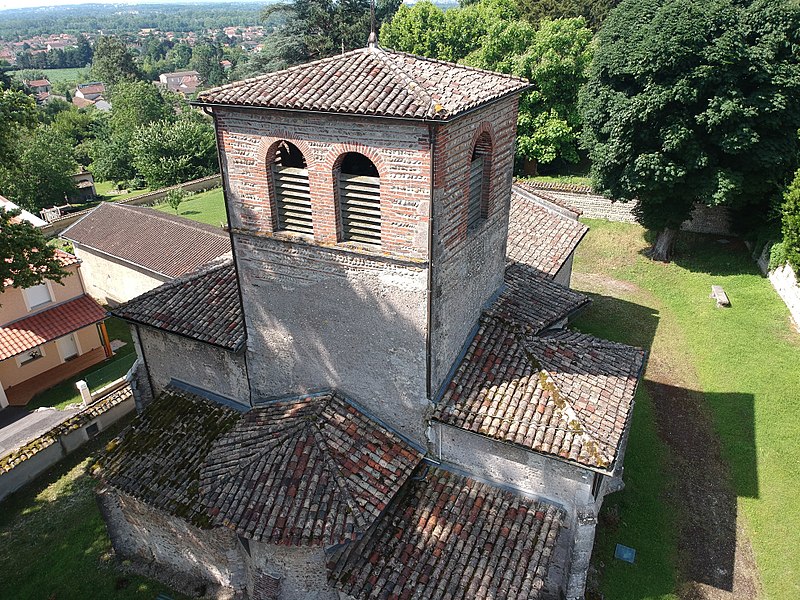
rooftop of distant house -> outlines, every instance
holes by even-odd
[[[175,215],[171,215],[151,208],[113,203],[102,203],[62,233],[62,237],[82,246],[122,260],[157,274],[172,278],[191,272],[230,251],[229,237],[221,228],[200,223]]]

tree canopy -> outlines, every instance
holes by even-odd
[[[598,46],[582,100],[585,140],[591,156],[593,181],[598,190],[620,200],[638,199],[637,217],[645,227],[663,232],[653,252],[656,258],[668,259],[676,229],[688,218],[695,203],[730,206],[739,226],[756,226],[775,204],[798,163],[800,115],[800,62],[795,51],[800,43],[800,3],[761,0],[745,3],[730,0],[625,0],[607,19],[599,34]]]
[[[54,248],[47,245],[47,241],[39,229],[29,223],[18,218],[19,211],[10,211],[0,208],[0,294],[7,286],[23,288],[42,283],[46,279],[60,282],[67,274],[56,256]]]
[[[534,83],[534,89],[522,97],[518,119],[517,156],[533,163],[551,163],[558,158],[571,162],[578,162],[578,139],[581,123],[578,108],[578,93],[585,81],[591,54],[592,35],[583,18],[562,19],[555,21],[543,20],[537,29],[521,18],[515,5],[507,0],[487,0],[458,9],[443,10],[425,0],[412,5],[402,5],[394,18],[381,29],[380,41],[384,46],[417,54],[524,77]]]
[[[133,81],[142,79],[143,75],[133,56],[123,41],[114,36],[99,36],[95,42],[92,66],[92,77],[109,85],[113,85],[121,81]]]

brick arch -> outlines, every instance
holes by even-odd
[[[352,152],[361,154],[368,158],[375,166],[382,180],[386,175],[387,169],[382,156],[371,147],[357,143],[348,143],[344,144],[337,144],[328,152],[323,162],[324,166],[329,169],[331,173],[340,168],[343,159],[346,154]]]
[[[266,183],[266,195],[268,211],[268,219],[271,231],[274,232],[278,226],[278,222],[275,187],[271,166],[274,161],[278,146],[282,142],[288,142],[296,146],[303,155],[310,175],[313,171],[314,157],[313,150],[306,141],[294,138],[286,131],[281,131],[269,136],[262,137],[257,146],[255,154],[256,165],[254,167],[263,178]]]
[[[378,171],[378,176],[381,181],[380,203],[382,213],[385,209],[386,203],[385,186],[382,184],[387,173],[387,168],[381,155],[372,148],[358,143],[336,144],[325,157],[324,164],[330,178],[329,183],[333,201],[336,236],[336,241],[342,241],[345,235],[342,219],[342,209],[339,194],[337,174],[347,153],[357,153],[363,155],[371,161]],[[381,218],[381,222],[385,222],[385,213]]]
[[[484,121],[474,131],[466,160],[466,169],[467,177],[466,192],[465,215],[467,215],[470,198],[469,179],[473,157],[478,150],[484,159],[482,192],[481,197],[481,215],[484,219],[489,217],[493,211],[492,194],[492,176],[495,146],[495,133],[491,123]]]

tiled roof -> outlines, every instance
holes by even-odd
[[[221,86],[201,93],[198,99],[204,103],[331,112],[348,114],[443,120],[453,117],[474,107],[514,92],[519,92],[529,87],[529,82],[519,78],[374,47],[360,49],[254,78]]]
[[[201,471],[201,489],[204,503],[214,517],[214,522],[229,527],[248,539],[283,545],[326,546],[354,539],[360,533],[364,533],[398,491],[422,458],[421,453],[391,432],[372,421],[338,395],[329,393],[275,402],[250,410],[234,429],[215,444]]]
[[[507,266],[504,277],[505,288],[490,307],[485,310],[484,314],[499,318],[520,328],[527,333],[536,334],[557,324],[590,304],[590,299],[583,294],[542,278],[537,270],[526,265],[513,263]]]
[[[5,473],[12,470],[24,461],[28,460],[49,446],[58,443],[59,437],[79,428],[131,397],[133,392],[127,384],[108,393],[71,417],[63,421],[40,436],[32,440],[22,447],[0,458],[0,474]]]
[[[73,332],[104,319],[107,315],[106,311],[88,296],[84,295],[74,299],[20,320],[10,323],[0,327],[0,360],[4,360]]]
[[[542,597],[549,564],[564,515],[562,510],[438,468],[431,468],[425,478],[411,481],[407,490],[361,541],[349,545],[329,564],[330,578],[340,590],[356,598],[423,598],[427,600],[494,599],[501,600],[530,600]]]
[[[115,203],[101,203],[98,207],[69,227],[61,234],[64,238],[168,277],[177,277],[193,270],[230,251],[229,236],[219,228],[204,224],[149,208]]]
[[[81,261],[74,255],[58,249],[55,250],[55,255],[59,260],[64,267],[70,266],[78,263]]]
[[[112,311],[114,315],[124,319],[188,337],[200,341],[217,345],[236,352],[244,344],[245,333],[237,279],[231,258],[225,258],[214,262],[192,274],[176,279],[137,297]]]
[[[97,474],[106,483],[129,494],[154,507],[179,516],[200,527],[210,526],[210,520],[199,500],[199,481],[201,465],[216,439],[231,429],[240,417],[240,413],[184,391],[170,388],[147,406],[118,441],[109,444],[106,455],[95,465]]]
[[[560,187],[560,183],[535,180],[514,179],[513,188],[527,192],[534,195],[538,198],[546,201],[546,203],[565,210],[569,216],[580,217],[584,213],[580,208],[570,205],[553,195],[550,191],[563,191]]]
[[[644,352],[640,349],[598,339],[588,335],[564,330],[538,336],[526,334],[499,318],[482,317],[479,329],[433,415],[435,420],[475,433],[588,466],[611,471],[633,406],[633,399],[644,360]]]
[[[33,80],[27,81],[26,85],[30,87],[41,87],[51,85],[50,81],[46,79],[41,79],[39,80]]]
[[[569,258],[589,228],[577,220],[578,213],[559,205],[554,204],[548,199],[537,195],[516,182],[512,188],[507,249],[507,259],[534,267],[546,278],[553,278]]]

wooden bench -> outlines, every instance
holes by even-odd
[[[716,305],[719,309],[719,307],[730,307],[731,305],[730,301],[727,295],[721,286],[717,285],[712,285],[711,288],[712,289],[710,297],[711,298],[716,300]]]

